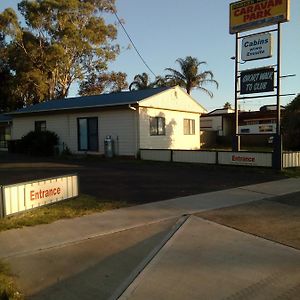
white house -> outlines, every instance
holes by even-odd
[[[136,156],[140,149],[200,149],[200,115],[207,112],[202,106],[178,86],[170,88],[166,87],[136,91],[115,93],[48,101],[21,109],[9,114],[13,117],[12,140],[20,139],[29,132],[35,130],[47,130],[55,132],[59,136],[61,147],[68,147],[72,153],[104,154],[104,139],[109,135],[114,141],[116,155]]]
[[[201,120],[200,125],[202,131],[213,131],[217,132],[218,136],[226,136],[230,134],[231,136],[232,132],[232,122],[234,111],[233,109],[229,108],[223,108],[221,109],[216,109],[202,116]]]
[[[0,151],[5,150],[6,152],[7,148],[7,144],[8,142],[11,138],[11,129],[12,119],[11,117],[4,114],[0,114]]]

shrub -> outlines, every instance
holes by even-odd
[[[21,142],[21,151],[26,154],[33,155],[46,156],[50,156],[55,154],[55,147],[58,143],[59,139],[56,133],[49,131],[31,131],[26,135],[22,137]]]
[[[287,105],[285,111],[283,115],[282,126],[283,136],[283,140],[285,149],[290,150],[300,150],[300,93],[292,102]]]

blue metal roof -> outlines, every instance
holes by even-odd
[[[143,90],[122,92],[81,97],[60,99],[58,100],[52,100],[44,102],[24,108],[15,111],[10,113],[12,115],[32,113],[67,110],[87,108],[106,107],[124,105],[134,104],[140,101],[164,91],[171,88],[167,87],[163,87],[161,88],[156,88]]]
[[[10,121],[12,121],[12,117],[5,114],[0,114],[0,123],[6,123]]]

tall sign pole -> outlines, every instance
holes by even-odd
[[[238,125],[239,127],[238,110],[238,100],[239,80],[239,33],[236,33],[236,37],[235,54],[235,134],[233,138],[232,150],[236,152],[240,151],[240,139]]]
[[[276,130],[276,134],[274,142],[274,152],[273,156],[274,156],[273,166],[277,169],[282,170],[282,145],[281,124],[281,103],[280,99],[281,91],[281,25],[282,24],[278,23],[277,34],[277,94],[276,98],[277,106],[277,113]]]
[[[272,97],[276,97],[277,109],[277,118],[276,133],[274,137],[273,168],[282,170],[282,148],[281,125],[281,107],[280,103],[281,91],[281,23],[289,21],[290,0],[270,1],[272,0],[241,0],[230,4],[230,34],[235,34],[236,43],[235,48],[235,131],[233,139],[233,151],[240,151],[240,137],[238,129],[239,122],[238,117],[238,101],[245,99],[252,99]],[[239,71],[240,57],[240,39],[247,38],[243,40],[243,53],[242,57],[246,61],[262,59],[272,57],[271,48],[271,43],[272,37],[270,32],[277,31],[277,78],[276,86],[277,94],[241,97],[239,95],[269,93],[275,91],[274,80],[274,66],[265,66],[254,69]],[[276,24],[278,28],[251,35],[245,35],[242,37],[238,33]]]

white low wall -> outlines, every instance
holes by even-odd
[[[272,153],[239,152],[225,152],[211,151],[179,150],[166,150],[144,149],[140,150],[142,160],[167,161],[179,162],[194,163],[212,164],[235,165],[249,166],[268,167],[272,167]]]
[[[216,156],[216,152],[212,151],[190,151],[174,150],[173,153],[173,161],[176,162],[198,163],[209,164],[216,164],[217,161]]]
[[[6,216],[41,206],[78,196],[79,189],[78,186],[78,175],[66,175],[64,176],[40,180],[5,186],[1,187],[1,192],[2,196],[0,200],[2,208],[2,216]]]
[[[284,152],[283,155],[283,168],[298,167],[300,167],[300,151],[298,152]]]
[[[240,165],[251,166],[268,167],[272,167],[272,153],[268,153],[240,152],[219,152],[218,155],[218,162],[219,164],[230,165]]]
[[[171,161],[171,150],[163,150],[145,149],[141,149],[140,152],[141,159],[144,160],[163,161]]]

